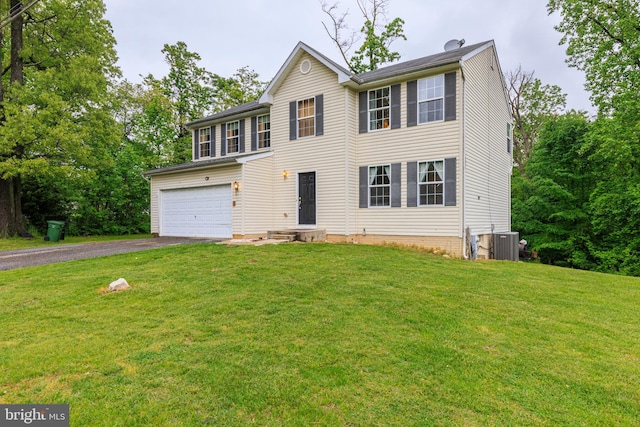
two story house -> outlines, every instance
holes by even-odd
[[[470,240],[479,241],[479,255],[488,248],[492,233],[510,231],[511,117],[503,76],[493,41],[459,47],[356,75],[302,42],[294,49],[258,100],[188,123],[193,133],[193,160],[188,163],[145,172],[151,182],[151,230],[155,235],[258,239],[273,229],[323,229],[329,241],[341,242],[409,244],[441,249],[454,256],[469,257]]]

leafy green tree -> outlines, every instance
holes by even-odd
[[[155,92],[153,108],[159,113],[158,107],[163,107],[165,102],[156,95],[160,93],[168,100],[172,117],[173,137],[166,141],[164,148],[171,164],[181,163],[191,159],[190,150],[190,134],[185,125],[189,122],[212,112],[215,105],[215,92],[213,87],[214,75],[197,64],[201,59],[199,54],[188,50],[186,43],[180,41],[173,45],[165,44],[162,52],[169,67],[168,75],[157,80],[151,73],[144,79],[144,83],[150,90]]]
[[[10,36],[2,34],[2,84],[0,92],[0,203],[0,235],[7,236],[25,231],[22,211],[23,181],[36,178],[41,179],[61,177],[72,180],[90,178],[95,169],[111,162],[108,156],[109,146],[118,141],[117,128],[108,108],[110,81],[117,75],[115,45],[110,25],[104,18],[105,6],[101,0],[88,0],[81,2],[49,0],[35,5],[24,18],[13,21]],[[12,0],[11,6],[21,8],[21,2]],[[8,45],[12,55],[3,54]],[[2,12],[8,13],[4,2]]]
[[[590,245],[591,233],[589,206],[590,196],[596,184],[594,172],[586,139],[591,126],[584,114],[572,111],[565,114],[550,118],[542,125],[538,141],[532,151],[532,156],[526,166],[524,176],[514,176],[512,195],[512,206],[513,228],[518,230],[538,252],[543,262],[586,269],[592,269],[595,264]]]
[[[543,84],[539,79],[534,78],[534,72],[525,72],[519,66],[516,70],[509,72],[505,78],[509,95],[509,101],[514,122],[513,137],[513,153],[514,161],[521,175],[523,175],[526,164],[530,157],[534,145],[537,140],[541,128],[545,121],[554,116],[563,112],[566,105],[566,94],[562,93],[562,89],[556,85]]]
[[[264,82],[259,79],[259,74],[245,66],[237,70],[233,77],[225,78],[214,74],[214,88],[216,101],[214,111],[217,112],[252,101],[260,97],[269,82]]]
[[[396,61],[400,59],[400,54],[396,51],[391,50],[391,44],[398,39],[406,39],[403,27],[405,21],[398,17],[388,22],[386,17],[389,0],[357,0],[358,7],[365,21],[359,32],[363,38],[358,37],[358,33],[350,30],[346,20],[349,12],[339,13],[337,3],[330,5],[324,1],[321,2],[322,9],[332,22],[330,26],[323,22],[326,32],[338,48],[345,62],[351,71],[358,74],[377,69],[382,65]],[[363,41],[359,48],[350,56],[350,51],[362,38]]]
[[[592,99],[602,112],[609,113],[622,107],[629,102],[637,104],[640,99],[640,2],[636,0],[607,0],[603,1],[583,0],[549,0],[547,6],[549,13],[560,12],[562,20],[555,28],[564,35],[560,42],[567,45],[568,64],[586,72],[586,86],[592,95]]]
[[[555,28],[563,34],[561,42],[567,45],[568,64],[584,71],[592,100],[599,110],[599,116],[589,134],[588,140],[591,162],[600,166],[596,170],[597,184],[590,197],[590,212],[593,231],[592,247],[598,263],[598,270],[627,274],[640,275],[640,224],[638,220],[640,200],[640,2],[636,0],[610,0],[597,2],[589,0],[548,0],[548,13],[559,12],[563,19]]]
[[[169,74],[157,80],[152,74],[147,76],[143,83],[145,93],[141,99],[142,114],[138,116],[138,137],[149,138],[148,142],[156,146],[162,165],[182,163],[191,160],[191,135],[185,126],[188,122],[250,101],[259,97],[267,84],[259,80],[259,75],[247,67],[240,68],[232,77],[225,78],[213,73],[198,65],[201,58],[199,54],[189,51],[185,42],[179,42],[174,45],[165,44],[162,52],[169,67]]]

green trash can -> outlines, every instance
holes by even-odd
[[[45,240],[53,242],[56,242],[60,240],[60,237],[63,231],[64,223],[63,221],[47,220],[48,225],[48,229],[47,234]]]

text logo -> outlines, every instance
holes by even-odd
[[[0,405],[0,427],[28,426],[45,427],[69,427],[69,405],[65,404],[44,405],[42,404],[13,404],[9,405]]]

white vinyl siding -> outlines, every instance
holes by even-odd
[[[467,142],[465,150],[465,216],[467,224],[474,235],[487,234],[493,231],[500,232],[510,231],[510,182],[512,158],[505,148],[505,123],[511,123],[511,118],[505,96],[499,67],[493,54],[493,49],[489,48],[470,58],[465,61],[466,100],[465,113],[465,134]]]
[[[374,132],[357,134],[357,165],[401,164],[401,207],[391,209],[357,209],[357,219],[355,227],[358,232],[366,229],[367,234],[399,236],[409,236],[462,237],[461,225],[462,215],[461,203],[451,206],[439,206],[435,209],[407,208],[407,162],[423,161],[427,159],[461,158],[462,131],[461,120],[441,121],[425,126],[406,127],[406,82],[401,83],[401,119],[402,127],[389,132]],[[456,192],[461,195],[461,163],[459,159],[456,178]],[[458,116],[460,118],[460,82],[456,88]],[[455,69],[444,69],[442,74]],[[457,72],[458,80],[461,73]]]
[[[272,148],[274,154],[273,184],[274,228],[296,228],[298,216],[298,187],[297,177],[299,173],[316,172],[317,228],[326,229],[328,234],[345,234],[346,223],[354,224],[344,219],[354,215],[353,205],[357,206],[357,169],[354,176],[346,177],[353,171],[345,165],[350,162],[355,166],[353,143],[357,129],[357,121],[353,116],[354,112],[345,110],[346,99],[351,99],[353,109],[355,109],[354,95],[345,95],[345,89],[337,83],[336,74],[310,55],[304,54],[292,65],[290,72],[275,94],[271,108],[271,121],[273,125],[271,130]],[[293,100],[302,100],[312,98],[322,93],[324,101],[324,130],[322,138],[313,137],[289,140],[289,103]],[[299,70],[300,62],[307,58],[312,64],[310,73],[302,74]],[[351,213],[346,205],[350,199]],[[344,188],[350,179],[349,190]],[[283,178],[283,171],[287,171],[287,177]]]
[[[230,186],[235,181],[240,182],[241,174],[241,167],[237,165],[208,169],[194,170],[162,175],[156,175],[151,177],[151,233],[158,233],[161,231],[159,215],[160,207],[160,196],[162,191],[177,189],[181,189],[213,186],[218,185],[226,185]],[[234,228],[239,223],[240,217],[236,217],[238,204],[232,211]],[[233,200],[236,200],[235,195],[233,195]]]

